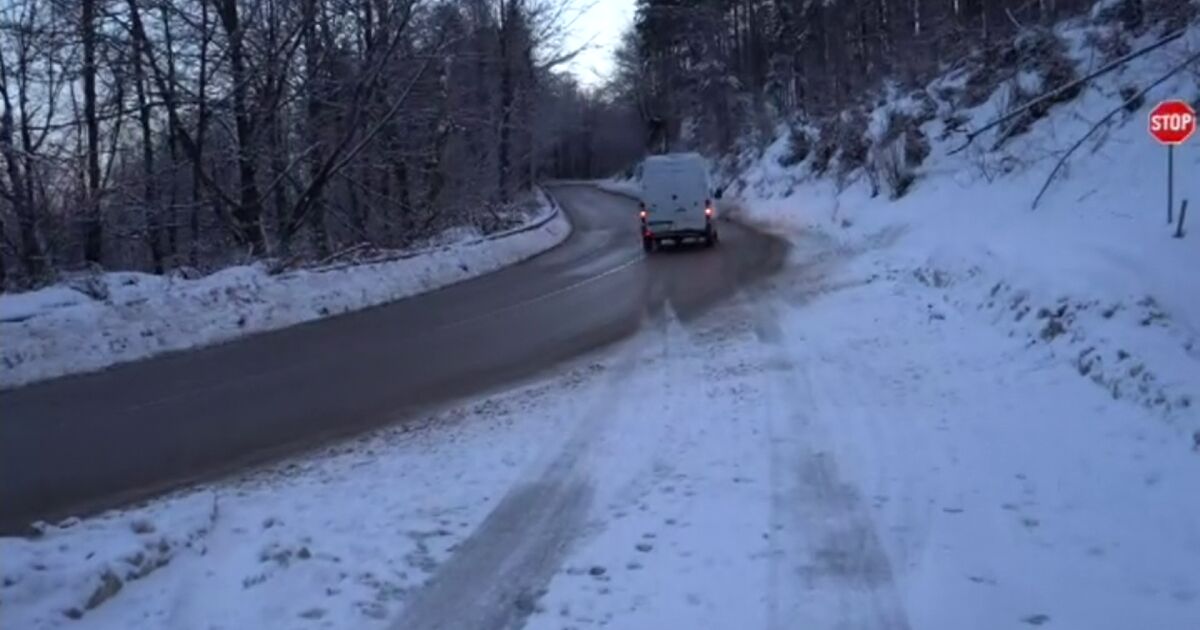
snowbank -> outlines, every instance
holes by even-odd
[[[595,181],[595,185],[602,190],[616,194],[639,199],[641,192],[640,186],[635,180],[629,179],[614,178],[612,179]]]
[[[125,272],[107,273],[31,292],[0,295],[0,364],[0,387],[12,387],[58,376],[90,371],[167,352],[197,347],[385,303],[460,282],[524,260],[562,242],[570,233],[570,224],[554,202],[543,194],[539,214],[524,226],[486,237],[457,231],[454,239],[429,249],[399,254],[401,258],[368,264],[327,266],[273,274],[262,264],[232,267],[195,280]]]
[[[6,609],[5,621],[17,627],[30,627],[8,616],[13,609],[53,610],[56,620],[78,619],[117,596],[124,588],[168,566],[182,552],[205,553],[207,537],[217,519],[216,497],[210,492],[198,492],[185,496],[161,501],[128,514],[114,512],[84,521],[69,519],[57,525],[39,524],[39,534],[28,539],[12,538],[0,539],[5,560],[0,570],[3,588],[0,598]]]
[[[1032,350],[1071,364],[1081,376],[1106,389],[1114,399],[1126,399],[1180,420],[1185,427],[1200,428],[1196,405],[1200,391],[1200,273],[1200,184],[1200,139],[1176,149],[1176,203],[1189,198],[1192,210],[1185,239],[1172,238],[1176,227],[1166,225],[1166,150],[1146,134],[1147,111],[1164,98],[1200,99],[1196,75],[1184,73],[1151,91],[1139,109],[1121,113],[1076,152],[1035,209],[1031,206],[1048,175],[1065,150],[1124,99],[1120,89],[1148,84],[1200,48],[1200,27],[1193,27],[1185,38],[1102,79],[997,150],[990,150],[995,138],[985,135],[961,153],[950,154],[964,143],[961,134],[944,134],[947,103],[938,103],[944,115],[921,125],[933,148],[909,193],[895,202],[877,193],[864,173],[858,170],[841,188],[829,179],[812,175],[807,161],[792,169],[780,165],[788,140],[782,137],[739,174],[742,217],[788,235],[821,233],[848,249],[881,248],[875,256],[880,274],[909,275],[935,290],[937,299],[986,318],[1006,333],[1025,340]],[[1098,63],[1077,27],[1062,31],[1083,71]],[[998,115],[998,96],[965,113],[968,128],[978,128]],[[939,92],[936,81],[927,92],[934,98]],[[902,106],[887,102],[880,110]]]

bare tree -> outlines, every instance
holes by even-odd
[[[555,126],[566,122],[559,69],[574,53],[562,45],[568,3],[553,0],[87,0],[75,4],[43,0],[14,0],[0,9],[0,216],[0,269],[8,287],[49,280],[56,269],[85,263],[162,273],[180,265],[208,269],[256,258],[317,259],[352,245],[404,246],[447,228],[466,224],[486,231],[510,225],[536,179],[564,142]]]
[[[99,124],[97,116],[97,95],[96,86],[97,64],[96,58],[97,36],[97,0],[82,0],[79,27],[79,35],[83,50],[82,74],[84,107],[84,125],[86,132],[85,212],[83,222],[85,244],[83,257],[89,262],[100,264],[102,255],[102,224],[100,216],[100,188],[101,184]]]
[[[135,38],[133,44],[134,49],[131,56],[133,69],[139,123],[141,134],[143,195],[142,200],[146,229],[145,237],[152,255],[154,269],[156,273],[162,273],[164,269],[163,241],[160,227],[157,189],[155,180],[154,145],[156,140],[151,131],[151,111],[147,93],[147,79],[142,60],[145,53],[141,48],[145,43],[144,39]],[[136,0],[128,0],[128,8],[132,19],[140,21],[139,9]]]

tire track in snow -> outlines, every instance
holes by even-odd
[[[511,489],[481,525],[411,598],[392,628],[404,630],[517,628],[523,626],[572,547],[604,530],[604,521],[589,522],[597,489],[590,476],[590,460],[616,445],[605,443],[606,421],[615,408],[638,403],[627,396],[604,396],[599,406],[588,400],[573,414],[581,419],[574,433],[536,479]],[[644,378],[642,361],[652,357],[659,365],[651,377],[661,384],[656,393],[663,406],[653,412],[667,418],[683,412],[675,407],[679,353],[688,353],[691,344],[682,311],[697,317],[713,302],[708,290],[695,290],[668,274],[655,274],[643,288],[643,327],[660,331],[655,343],[648,347],[628,344],[609,373],[611,382],[599,391],[629,392],[628,379]],[[644,493],[646,484],[653,484],[672,468],[670,455],[622,452],[620,456],[645,463],[625,485],[605,493],[615,505]],[[676,259],[660,259],[655,262],[667,266],[706,261],[714,273],[731,273],[712,258],[682,251]],[[673,432],[673,423],[664,421],[658,438],[646,446],[652,450]]]
[[[612,397],[603,397],[600,405],[591,405],[578,411],[579,423],[548,464],[543,465],[534,478],[509,490],[474,532],[410,599],[391,628],[398,630],[491,630],[523,627],[527,618],[537,610],[538,601],[574,543],[589,534],[589,516],[595,493],[589,470],[593,447],[601,441],[609,408],[617,401]],[[609,375],[608,391],[618,391],[638,357],[635,349],[622,351]]]
[[[392,627],[398,630],[469,629],[498,629],[519,627],[534,610],[540,593],[559,566],[575,534],[584,524],[592,493],[590,483],[575,473],[557,481],[547,479],[525,484],[510,491],[473,534],[406,605],[401,617]]]
[[[748,306],[753,312],[756,334],[775,364],[789,367],[771,371],[764,400],[769,416],[772,496],[771,523],[773,545],[769,580],[768,609],[769,628],[867,628],[887,630],[906,630],[910,627],[894,582],[890,561],[877,535],[871,515],[857,489],[843,479],[834,456],[822,447],[829,442],[812,411],[813,390],[808,371],[821,369],[801,362],[804,357],[790,355],[770,296],[759,293]]]

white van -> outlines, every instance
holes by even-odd
[[[680,243],[687,239],[701,239],[707,247],[714,245],[719,240],[715,200],[720,198],[722,192],[711,188],[704,159],[697,153],[678,153],[647,157],[640,165],[637,173],[641,189],[640,217],[642,230],[643,247],[648,253],[665,241]]]

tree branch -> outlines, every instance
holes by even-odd
[[[949,152],[949,155],[954,155],[964,150],[981,134],[1023,113],[1033,107],[1043,102],[1111,71],[1127,63],[1132,60],[1159,48],[1183,36],[1189,30],[1185,27],[1144,48],[1130,53],[1075,81],[1070,82],[1043,94],[1018,108],[990,122],[979,129],[968,133],[966,142],[961,146]]]
[[[1119,112],[1141,99],[1151,90],[1159,85],[1191,64],[1200,61],[1200,53],[1196,53],[1153,82],[1109,112],[1090,128],[1082,137],[1078,139],[1058,161],[1046,180],[1032,204],[1032,208],[1035,209],[1057,174],[1071,155],[1099,128]]]

